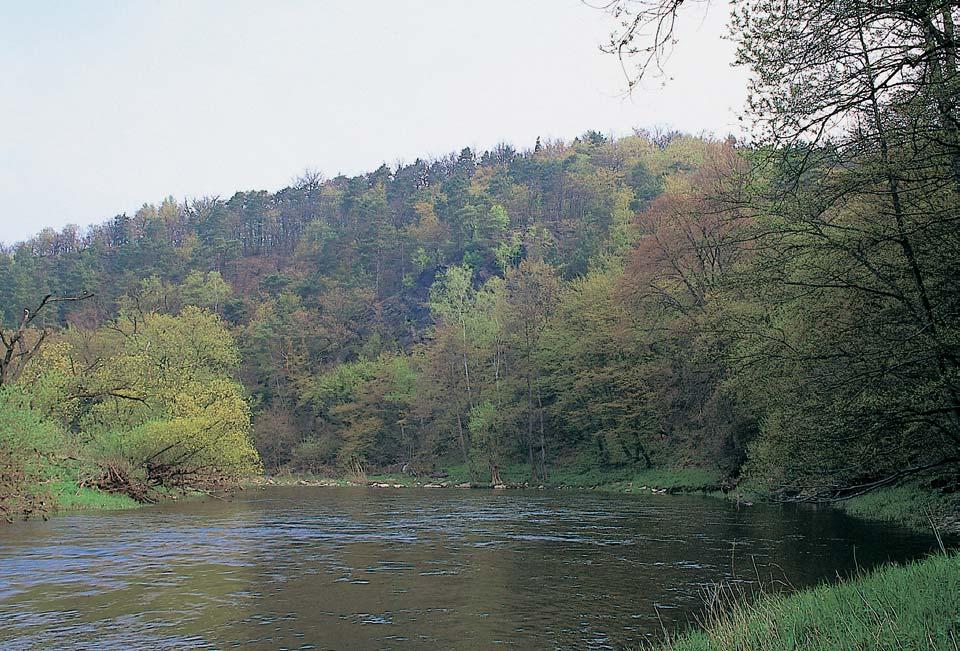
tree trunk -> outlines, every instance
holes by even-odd
[[[491,466],[491,485],[495,486],[504,485],[501,478],[498,464],[494,463]]]
[[[540,447],[539,467],[540,476],[540,480],[545,483],[548,479],[546,465],[545,438],[544,411],[542,401],[542,395],[538,375],[537,382],[537,396],[539,423]]]
[[[526,438],[531,476],[531,480],[535,482],[538,480],[538,470],[534,454],[534,415],[533,406],[532,385],[528,372],[527,379],[527,433]]]
[[[464,433],[460,411],[458,410],[456,415],[459,439],[461,449],[465,465],[469,466],[469,455],[466,440]]]

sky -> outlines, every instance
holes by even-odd
[[[678,45],[667,66],[668,79],[646,81],[626,97],[626,81],[617,59],[598,50],[615,25],[612,17],[577,0],[291,0],[156,0],[27,2],[0,0],[0,242],[20,241],[46,227],[98,223],[166,197],[230,196],[239,190],[278,190],[309,167],[331,177],[445,154],[469,146],[479,151],[505,141],[520,149],[532,146],[537,138],[569,140],[591,128],[612,135],[628,135],[633,128],[670,127],[693,133],[734,134],[746,91],[746,72],[731,67],[734,46],[723,38],[727,4],[719,1],[688,11],[681,26]]]

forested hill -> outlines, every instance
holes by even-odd
[[[275,194],[262,191],[239,192],[229,199],[207,198],[179,204],[171,197],[157,205],[146,204],[132,216],[120,215],[85,232],[70,226],[59,232],[48,229],[0,256],[0,278],[4,321],[11,327],[42,295],[74,296],[90,290],[96,297],[84,303],[59,302],[55,324],[95,327],[108,323],[133,302],[137,310],[176,313],[189,304],[217,312],[232,328],[243,354],[241,374],[255,405],[257,441],[269,469],[292,460],[301,469],[316,469],[358,456],[368,462],[390,464],[443,454],[452,442],[425,405],[413,416],[407,406],[387,415],[372,444],[355,453],[341,450],[350,429],[339,409],[366,376],[423,356],[417,345],[437,339],[429,289],[451,269],[470,269],[470,293],[526,260],[543,261],[557,278],[574,279],[622,254],[633,238],[635,216],[662,190],[665,178],[697,168],[718,145],[675,134],[654,139],[644,135],[612,141],[593,131],[571,143],[546,143],[521,154],[505,144],[483,154],[466,149],[445,158],[328,180],[310,173]],[[478,397],[485,391],[486,372],[478,358],[474,381]],[[465,398],[460,418],[465,429],[472,405]],[[342,382],[333,398],[324,394],[326,384]],[[399,440],[398,417],[407,420],[403,442]]]
[[[93,300],[56,302],[34,325],[56,327],[43,352],[60,372],[57,387],[73,411],[58,415],[65,427],[80,432],[89,413],[132,400],[163,402],[171,396],[129,392],[131,362],[107,373],[83,333],[114,330],[130,337],[149,326],[162,334],[187,319],[218,315],[237,341],[241,363],[231,366],[226,352],[215,367],[233,369],[249,393],[255,445],[266,468],[335,473],[465,463],[476,480],[499,482],[500,468],[525,463],[532,481],[546,481],[557,466],[588,473],[663,466],[703,467],[735,482],[748,478],[764,490],[801,498],[832,498],[914,473],[936,474],[957,466],[957,232],[949,216],[956,189],[903,172],[893,218],[883,176],[861,174],[877,165],[876,150],[866,147],[842,163],[828,148],[806,153],[803,182],[793,182],[792,156],[676,134],[608,139],[593,131],[569,143],[542,143],[521,153],[507,146],[328,180],[310,173],[276,194],[259,191],[179,203],[170,198],[86,231],[46,231],[0,255],[3,319],[12,329],[39,297],[95,293]],[[20,381],[38,396],[46,387],[42,365]],[[193,346],[187,327],[179,346]],[[102,420],[104,432],[123,428]]]

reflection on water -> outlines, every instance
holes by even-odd
[[[592,493],[270,488],[245,492],[230,500],[155,507],[132,512],[70,516],[0,528],[0,647],[7,649],[60,648],[268,648],[272,649],[549,648],[615,649],[688,623],[699,611],[703,587],[724,579],[746,582],[784,578],[799,587],[888,560],[915,557],[933,549],[930,538],[887,527],[862,523],[834,511],[755,507],[739,511],[722,501],[696,497],[604,495]]]

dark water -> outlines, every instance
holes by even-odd
[[[172,505],[127,512],[70,516],[0,528],[0,649],[87,649],[262,648],[266,649],[561,648],[606,649],[633,645],[662,629],[685,625],[700,610],[703,587],[723,579],[787,578],[797,588],[888,560],[921,556],[932,548],[931,539],[893,528],[862,523],[835,512],[757,506],[738,511],[724,501],[695,497],[609,495],[586,493],[400,490],[308,488],[244,491],[235,500]]]

